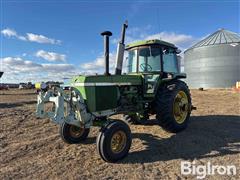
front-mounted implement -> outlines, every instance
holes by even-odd
[[[118,45],[116,60],[115,74],[111,75],[109,71],[109,37],[113,34],[108,31],[101,33],[104,38],[104,43],[105,71],[103,75],[81,76],[77,76],[71,79],[69,90],[64,90],[60,87],[50,87],[42,83],[36,85],[40,91],[38,96],[37,113],[37,117],[42,118],[48,117],[54,122],[60,125],[60,133],[63,140],[68,143],[79,143],[83,141],[87,138],[89,131],[92,126],[101,126],[97,141],[97,149],[100,155],[105,161],[114,162],[125,157],[127,155],[131,145],[131,132],[128,123],[138,123],[142,124],[147,120],[150,115],[156,115],[156,118],[164,129],[171,132],[178,132],[186,128],[188,123],[191,110],[191,99],[189,90],[185,83],[179,79],[187,77],[186,75],[179,72],[177,55],[179,51],[173,44],[158,40],[152,40],[142,41],[125,46],[124,42],[126,29],[128,26],[126,22],[123,26],[121,39]],[[123,58],[125,49],[128,52],[127,74],[122,74]],[[124,121],[113,119],[110,117],[117,114],[124,114]],[[49,102],[54,106],[48,107]]]

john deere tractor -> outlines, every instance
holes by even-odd
[[[187,127],[192,107],[190,93],[186,84],[179,79],[186,78],[186,74],[179,73],[179,67],[177,55],[180,51],[175,45],[158,39],[140,41],[124,46],[125,32],[128,26],[127,23],[123,23],[121,39],[117,46],[116,64],[115,73],[110,75],[109,68],[109,38],[113,33],[106,31],[100,34],[104,37],[105,71],[103,75],[79,75],[71,79],[70,86],[68,90],[58,87],[50,87],[43,83],[35,84],[39,91],[37,107],[36,113],[38,118],[49,118],[54,122],[60,125],[60,134],[62,139],[67,143],[73,144],[85,141],[92,126],[100,126],[99,134],[96,141],[98,151],[103,160],[110,162],[115,162],[127,156],[132,143],[131,132],[128,123],[140,123],[144,124],[150,115],[155,115],[160,126],[167,131],[176,133],[182,131]],[[127,73],[123,75],[122,70],[123,59],[125,50],[128,54],[127,65]],[[110,117],[117,114],[124,114],[123,120],[117,120]],[[53,106],[51,109],[44,107],[52,101]]]

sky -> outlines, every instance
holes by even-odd
[[[100,33],[106,30],[112,31],[113,35],[110,39],[110,64],[111,70],[113,70],[116,52],[116,46],[120,37],[121,26],[127,19],[129,26],[126,33],[126,43],[134,42],[138,40],[158,38],[173,43],[183,51],[190,47],[195,43],[210,34],[221,28],[240,33],[240,1],[234,1],[156,1],[128,1],[124,0],[120,1],[90,1],[65,0],[61,1],[45,0],[24,0],[20,1],[14,0],[0,0],[0,30],[1,34],[0,63],[0,71],[4,71],[4,74],[0,80],[0,82],[5,83],[34,82],[52,80],[61,80],[79,74],[85,74],[102,73],[104,68],[103,51],[103,39]]]

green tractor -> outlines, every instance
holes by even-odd
[[[58,87],[49,87],[43,83],[36,84],[36,88],[39,89],[37,108],[36,114],[38,118],[49,118],[54,122],[60,125],[60,134],[63,140],[67,143],[73,144],[83,142],[87,138],[91,126],[100,126],[99,134],[96,141],[98,151],[103,160],[110,162],[115,162],[127,156],[132,143],[131,132],[128,123],[137,123],[144,124],[150,115],[155,115],[160,126],[167,131],[176,133],[182,131],[187,127],[192,107],[190,93],[186,84],[179,79],[186,78],[186,74],[179,73],[179,63],[177,59],[177,54],[181,52],[175,45],[161,40],[147,40],[138,42],[125,46],[124,41],[126,28],[129,26],[125,23],[122,29],[121,41],[118,44],[116,62],[115,74],[109,74],[109,37],[113,34],[108,31],[101,33],[104,38],[105,60],[105,73],[102,75],[80,75],[71,79],[70,86],[68,90]],[[127,74],[122,74],[122,68],[124,53],[125,49],[128,53]],[[117,120],[110,117],[117,114],[124,114],[123,120]],[[51,110],[45,107],[48,102],[52,102],[53,106]]]

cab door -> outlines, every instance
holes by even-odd
[[[139,48],[138,59],[138,72],[143,74],[144,82],[144,94],[146,95],[150,95],[150,96],[155,94],[157,83],[160,76],[161,68],[161,48],[158,46],[147,46],[145,47],[141,47]]]

